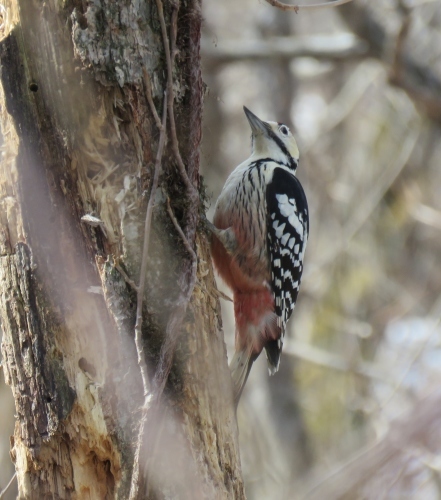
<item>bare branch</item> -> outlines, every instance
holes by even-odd
[[[158,365],[153,382],[155,401],[157,405],[163,393],[172,365],[174,353],[179,336],[181,326],[185,316],[188,304],[190,300],[196,280],[197,262],[193,261],[189,278],[186,273],[183,273],[178,282],[178,286],[182,289],[187,288],[186,292],[182,293],[176,305],[171,318],[167,325],[166,332],[166,337],[161,349]]]
[[[167,87],[168,91],[167,106],[170,124],[170,131],[172,148],[182,180],[186,187],[187,195],[191,204],[187,210],[185,239],[191,248],[190,242],[195,233],[196,223],[191,213],[198,200],[198,191],[193,185],[188,175],[180,153],[177,137],[174,113],[173,68],[174,59],[176,55],[177,19],[179,7],[179,3],[172,4],[173,8],[171,17],[170,42],[168,38],[163,10],[162,0],[156,0],[162,33],[167,64]],[[192,263],[187,272],[182,272],[177,284],[181,291],[166,329],[166,336],[162,346],[158,363],[153,382],[153,390],[156,404],[159,402],[172,366],[174,353],[180,330],[196,281],[197,260],[192,257]]]
[[[401,27],[397,36],[395,44],[395,51],[392,65],[391,66],[390,74],[389,78],[391,82],[402,80],[404,70],[403,66],[404,54],[405,43],[409,33],[411,24],[412,18],[410,10],[407,10],[403,18]]]
[[[162,122],[162,127],[160,135],[157,154],[155,164],[154,175],[148,204],[146,214],[144,229],[144,238],[141,263],[140,276],[137,292],[137,303],[135,333],[135,342],[137,351],[138,361],[140,368],[142,377],[144,396],[147,397],[148,393],[148,376],[145,362],[144,349],[142,339],[142,310],[145,286],[148,257],[148,251],[151,228],[151,224],[154,200],[158,184],[161,167],[162,156],[165,143],[166,133],[167,109],[166,103],[167,101],[167,89],[164,95],[164,100]]]
[[[336,35],[274,37],[264,40],[257,39],[253,40],[225,40],[216,45],[210,43],[206,40],[202,39],[202,52],[208,64],[223,64],[239,60],[247,60],[258,61],[270,59],[290,60],[299,57],[312,57],[327,60],[338,60],[359,57],[368,52],[368,43],[350,33],[344,33]]]
[[[4,498],[4,496],[7,492],[13,483],[16,478],[17,474],[17,472],[16,471],[8,483],[5,487],[0,493],[0,500]]]
[[[148,259],[148,251],[151,228],[151,223],[154,201],[159,179],[162,157],[166,136],[167,108],[167,88],[164,95],[162,119],[160,131],[160,135],[153,179],[146,215],[144,229],[144,237],[139,284],[138,287],[133,283],[137,292],[137,304],[135,330],[135,342],[138,360],[142,378],[144,397],[144,402],[136,446],[134,466],[133,468],[129,498],[133,500],[138,497],[141,482],[143,478],[141,475],[140,462],[145,438],[147,419],[147,411],[150,398],[149,391],[149,383],[144,351],[144,346],[142,340],[142,310],[145,286],[146,274]],[[154,105],[153,100],[148,100],[153,114]],[[123,273],[121,273],[127,282],[128,277]]]
[[[170,201],[168,195],[167,198],[167,210],[171,220],[172,221],[182,240],[185,247],[189,253],[193,261],[197,261],[197,257],[195,252],[188,241],[174,214],[172,209],[170,205]]]
[[[429,206],[421,204],[415,205],[410,205],[409,210],[410,215],[417,221],[423,224],[430,226],[439,230],[441,230],[441,212]]]
[[[143,73],[145,85],[147,100],[154,118],[157,127],[161,132],[162,128],[162,123],[157,112],[156,107],[153,101],[152,94],[152,87],[150,77],[148,73],[144,67],[143,68]]]
[[[188,191],[192,190],[194,188],[189,179],[179,151],[179,146],[176,133],[176,128],[174,115],[173,68],[174,58],[176,54],[175,45],[177,30],[177,8],[173,8],[171,23],[171,46],[168,38],[166,25],[163,10],[163,5],[161,0],[156,0],[160,22],[165,52],[167,68],[167,81],[168,99],[167,103],[169,115],[172,149],[178,164],[178,168],[184,183]]]
[[[369,42],[369,55],[382,61],[390,60],[390,48],[395,47],[394,61],[395,65],[391,73],[390,83],[402,88],[408,95],[423,111],[428,117],[437,122],[441,122],[441,81],[433,65],[428,58],[418,57],[408,46],[406,51],[402,50],[403,43],[407,35],[408,25],[407,15],[404,16],[404,21],[396,39],[396,33],[390,29],[390,25],[385,18],[375,14],[374,2],[353,2],[344,9],[340,9],[339,13],[347,23],[348,27],[359,36]]]
[[[174,354],[182,323],[196,282],[197,258],[186,234],[182,230],[168,204],[168,208],[171,218],[192,258],[190,272],[181,272],[177,285],[182,291],[177,301],[167,326],[152,386],[155,404],[152,408],[149,404],[150,400],[147,390],[147,374],[141,335],[142,315],[142,305],[144,292],[151,219],[156,190],[158,183],[162,155],[166,134],[166,118],[169,114],[171,141],[174,155],[191,204],[189,210],[190,212],[199,197],[196,189],[191,182],[180,154],[174,117],[173,64],[176,53],[176,44],[178,5],[174,5],[171,20],[171,45],[168,38],[164,14],[162,0],[156,0],[161,28],[167,68],[167,80],[158,150],[155,166],[155,172],[146,215],[144,241],[141,268],[141,274],[137,297],[137,310],[135,330],[135,339],[139,363],[143,380],[145,399],[138,435],[129,499],[137,499],[143,482],[148,492],[150,483],[149,478],[150,462],[154,460],[156,447],[158,446],[158,436],[147,423],[147,414],[151,415],[149,420],[162,419],[162,408],[159,403],[172,366]],[[147,97],[153,116],[157,115],[151,95],[150,78],[144,74],[147,90]],[[192,237],[196,224],[190,224],[190,217],[187,212],[186,230]],[[148,447],[149,459],[142,465],[141,461]]]
[[[180,274],[177,285],[182,292],[175,304],[166,328],[165,336],[160,353],[150,395],[154,396],[154,406],[149,405],[149,400],[147,394],[142,412],[142,416],[138,433],[135,461],[131,484],[130,499],[137,499],[144,480],[147,493],[150,485],[149,474],[151,461],[155,458],[155,452],[159,438],[152,427],[147,428],[147,415],[150,414],[149,421],[157,419],[163,421],[163,409],[159,403],[172,366],[175,349],[180,333],[183,320],[196,282],[197,262],[196,254],[191,246],[190,241],[195,234],[196,220],[192,212],[198,200],[198,192],[191,182],[179,151],[174,114],[173,64],[176,53],[177,19],[179,4],[173,4],[172,8],[170,42],[167,33],[162,1],[156,0],[161,28],[167,68],[167,76],[166,93],[164,101],[163,118],[154,177],[146,217],[144,244],[141,271],[141,280],[139,285],[136,324],[139,328],[135,327],[138,356],[138,361],[142,367],[140,358],[144,359],[144,355],[141,336],[142,308],[143,293],[145,285],[145,275],[152,206],[158,181],[162,151],[164,144],[166,132],[166,117],[168,113],[170,121],[170,130],[172,149],[177,162],[179,171],[187,192],[190,203],[186,216],[186,233],[181,229],[168,203],[169,215],[192,258],[191,266]],[[148,447],[148,459],[142,466],[140,462],[144,456]],[[153,100],[148,100],[153,112]],[[147,78],[146,83],[148,88],[149,82]]]
[[[441,101],[438,95],[432,94],[419,88],[406,77],[406,59],[405,44],[410,30],[412,18],[411,13],[411,9],[401,8],[404,12],[402,23],[395,42],[395,50],[389,74],[389,80],[390,84],[402,88],[410,98],[419,104],[427,115],[435,120],[439,121],[441,116]]]
[[[220,290],[216,289],[215,288],[214,292],[218,297],[223,299],[224,300],[229,302],[233,302],[233,299],[232,299],[226,294]]]
[[[297,13],[301,9],[315,9],[319,8],[336,7],[350,2],[353,0],[336,0],[324,3],[315,4],[307,5],[294,5],[286,4],[277,0],[266,0],[266,2],[275,7],[281,10],[286,11],[293,11]]]
[[[135,282],[131,279],[130,278],[120,264],[115,259],[114,264],[115,267],[122,276],[126,282],[130,286],[132,287],[134,291],[138,292],[139,289]]]

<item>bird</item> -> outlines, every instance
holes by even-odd
[[[216,203],[211,231],[211,252],[214,264],[220,276],[233,293],[235,324],[235,352],[230,365],[234,400],[236,408],[253,364],[262,351],[266,352],[269,374],[278,372],[286,327],[297,300],[303,269],[303,263],[309,232],[309,216],[306,195],[296,173],[299,162],[299,150],[295,139],[287,125],[271,121],[263,121],[244,106],[244,112],[251,128],[252,150],[250,157],[234,169],[227,179]]]

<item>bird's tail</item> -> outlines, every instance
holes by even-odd
[[[233,385],[233,391],[235,407],[237,408],[238,403],[250,372],[253,363],[257,357],[254,353],[253,355],[251,348],[245,348],[244,350],[236,351],[230,364],[230,368]]]

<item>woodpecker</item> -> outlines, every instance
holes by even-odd
[[[233,294],[236,329],[235,334],[235,353],[230,365],[232,377],[235,404],[237,405],[252,365],[265,347],[270,376],[278,371],[286,326],[297,300],[303,268],[303,262],[309,230],[309,218],[307,201],[303,188],[296,176],[299,159],[299,152],[296,141],[287,126],[280,123],[263,121],[244,106],[244,110],[252,131],[252,155],[230,174],[216,203],[212,228],[211,251],[215,265],[221,277],[231,289]]]

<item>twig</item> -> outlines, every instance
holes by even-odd
[[[167,325],[166,332],[166,337],[161,348],[160,356],[157,369],[154,378],[153,383],[155,402],[159,403],[161,397],[165,387],[172,366],[175,349],[179,338],[180,329],[186,313],[187,307],[191,297],[196,279],[197,261],[192,262],[190,278],[186,273],[182,273],[178,281],[179,287],[183,290],[188,289],[180,297],[175,306],[173,314]]]
[[[283,36],[264,39],[224,40],[215,45],[205,38],[202,38],[202,54],[205,58],[207,63],[211,66],[229,63],[233,61],[258,61],[272,59],[288,61],[300,57],[312,57],[323,60],[337,60],[357,58],[367,53],[368,45],[365,41],[349,33],[333,35]]]
[[[412,217],[417,221],[421,223],[432,227],[436,229],[441,230],[441,211],[436,210],[430,206],[419,203],[418,205],[411,205],[408,210],[411,217]]]
[[[174,92],[169,98],[168,105],[169,103],[169,112],[170,128],[173,152],[176,158],[181,175],[188,189],[191,189],[192,185],[188,178],[185,166],[179,151],[179,145],[177,137],[174,113]],[[178,4],[176,4],[173,9],[171,18],[170,31],[170,58],[169,58],[171,66],[167,68],[169,72],[169,84],[173,85],[172,71],[177,53],[176,47],[177,29]]]
[[[135,341],[138,357],[138,361],[141,371],[144,395],[146,398],[148,394],[148,377],[144,354],[144,348],[142,340],[142,310],[145,286],[148,257],[148,251],[151,228],[151,224],[154,201],[160,173],[162,156],[165,143],[166,133],[167,109],[166,103],[167,97],[167,89],[164,95],[164,101],[162,121],[162,127],[160,135],[157,154],[155,162],[155,167],[153,180],[148,204],[146,214],[144,229],[144,238],[141,262],[140,277],[137,292],[137,302],[135,332]]]
[[[439,124],[441,120],[441,80],[433,65],[426,57],[419,57],[411,50],[403,52],[399,78],[392,81],[393,84],[403,89],[414,103],[420,106],[425,114],[432,120]],[[390,28],[387,16],[376,16],[372,9],[374,2],[362,2],[358,1],[350,4],[347,9],[341,9],[340,13],[350,29],[368,42],[370,47],[369,54],[380,61],[390,60],[390,47],[396,47],[396,35]],[[399,37],[406,34],[402,32]],[[410,3],[415,6],[415,2]]]
[[[403,80],[404,67],[403,68],[404,52],[405,43],[409,33],[412,19],[411,13],[410,9],[406,9],[401,5],[401,10],[405,11],[403,18],[399,33],[398,33],[395,45],[395,48],[389,76],[389,82],[392,84],[398,85],[398,81],[399,82]]]
[[[284,11],[293,11],[297,13],[301,9],[314,9],[319,8],[336,7],[350,2],[353,0],[336,0],[324,3],[315,4],[307,5],[294,5],[286,4],[277,0],[266,0],[266,2],[275,7]]]
[[[160,22],[167,65],[167,83],[168,95],[167,104],[170,126],[170,134],[172,148],[182,180],[185,185],[190,205],[187,209],[187,214],[185,227],[186,231],[185,240],[190,248],[190,242],[195,237],[196,221],[192,216],[192,211],[198,200],[198,193],[188,175],[180,153],[177,137],[174,113],[173,68],[174,59],[176,55],[177,20],[179,3],[172,3],[172,9],[170,33],[170,43],[169,41],[164,17],[162,0],[156,0]],[[156,404],[160,401],[172,365],[175,348],[179,336],[180,330],[194,287],[196,280],[197,261],[192,251],[192,264],[188,272],[182,272],[177,284],[181,291],[181,295],[176,302],[174,310],[166,328],[166,336],[162,345],[159,359],[153,382],[153,390]]]
[[[406,78],[406,60],[405,45],[410,29],[412,20],[411,9],[401,1],[399,6],[401,11],[404,13],[402,23],[398,34],[395,43],[393,59],[389,73],[389,83],[404,90],[411,99],[421,106],[429,117],[440,122],[441,112],[441,102],[437,94],[428,92],[429,91],[416,86],[409,78]]]
[[[4,496],[7,492],[13,483],[16,478],[17,474],[17,472],[15,472],[8,483],[5,487],[0,493],[0,500],[4,498]]]
[[[231,302],[233,302],[233,299],[232,299],[226,294],[220,290],[216,289],[214,289],[215,294],[220,298],[221,298],[226,301]]]
[[[169,91],[168,100],[168,107],[170,127],[170,132],[172,148],[178,167],[181,177],[186,187],[188,194],[193,198],[195,194],[195,189],[189,178],[179,150],[179,145],[177,137],[174,111],[173,73],[172,75],[174,59],[177,53],[176,48],[177,24],[178,7],[176,5],[173,9],[171,19],[171,40],[169,46],[167,42],[169,52],[167,58],[168,87]],[[163,24],[165,30],[165,22],[163,16],[163,12],[162,12],[161,28]],[[161,0],[157,0],[157,4],[161,3],[161,10],[162,8],[162,4]],[[164,36],[167,36],[166,31]]]
[[[173,5],[171,21],[171,42],[169,42],[163,10],[162,0],[156,0],[161,28],[165,53],[167,69],[167,81],[168,99],[167,104],[169,116],[171,141],[173,152],[177,161],[179,170],[183,181],[189,193],[195,189],[188,176],[182,159],[179,150],[179,144],[177,138],[174,114],[173,70],[173,65],[176,54],[177,19],[178,9],[178,5]]]
[[[156,433],[151,444],[151,452],[148,458],[145,469],[145,474],[147,487],[146,496],[148,496],[150,484],[148,477],[151,462],[156,455],[164,425],[166,408],[161,416],[162,409],[159,403],[172,366],[174,353],[179,336],[180,329],[192,294],[197,272],[197,256],[179,224],[174,214],[170,205],[169,197],[167,195],[167,211],[175,227],[192,259],[191,274],[189,280],[186,273],[182,273],[179,280],[179,284],[182,290],[187,286],[187,290],[185,294],[181,296],[177,304],[170,320],[167,325],[165,339],[162,345],[159,359],[153,382],[153,392],[156,404],[152,409],[152,414],[151,419],[159,421]],[[146,417],[146,412],[143,418],[142,429],[144,429]]]
[[[165,115],[169,116],[172,149],[177,162],[180,174],[186,188],[188,198],[190,203],[186,213],[185,234],[170,209],[171,218],[192,258],[192,264],[180,274],[177,284],[181,292],[168,322],[150,394],[154,396],[155,405],[151,407],[149,421],[156,418],[160,418],[160,429],[164,422],[162,414],[163,410],[159,403],[172,366],[175,349],[189,302],[192,295],[196,280],[197,264],[197,257],[190,243],[194,238],[197,222],[197,211],[195,216],[193,212],[198,199],[198,192],[191,182],[180,154],[174,117],[173,64],[176,53],[177,19],[179,4],[172,3],[171,32],[171,45],[168,38],[163,9],[162,0],[156,0],[161,28],[167,69],[167,76],[166,93],[160,143],[165,140],[166,126]],[[137,445],[131,484],[130,499],[138,498],[143,481],[148,495],[150,463],[155,457],[155,450],[158,444],[159,438],[158,432],[152,430],[151,425],[147,430],[147,404],[145,404],[138,434]],[[160,161],[155,164],[155,178],[153,182],[146,218],[146,223],[143,256],[142,262],[146,264],[150,224],[148,220],[149,209],[153,205],[155,182],[160,165]],[[138,296],[138,307],[142,300],[140,292],[144,290],[144,283],[140,282]],[[141,340],[141,333],[140,328],[138,332],[140,347],[138,351],[138,356],[143,355]],[[142,309],[137,307],[137,325],[142,319]],[[144,449],[148,456],[147,462],[141,465],[141,461],[144,455]],[[145,280],[145,267],[140,277]],[[149,103],[153,110],[153,99]],[[146,80],[147,88],[150,80]],[[158,155],[162,150],[158,147]]]
[[[137,292],[137,305],[135,331],[135,342],[142,379],[144,395],[144,404],[142,410],[142,415],[139,427],[129,496],[130,500],[138,498],[140,486],[143,478],[140,473],[141,469],[142,452],[145,438],[147,419],[147,406],[149,399],[148,389],[149,385],[147,369],[145,361],[144,348],[142,340],[142,309],[145,286],[148,251],[151,227],[151,223],[154,201],[160,175],[162,157],[166,136],[167,108],[167,88],[164,94],[162,120],[160,127],[160,133],[153,180],[148,204],[146,214],[144,230],[144,237],[140,275],[139,286],[136,286],[120,268],[119,270],[128,283],[132,285]],[[152,99],[149,99],[147,93],[147,98],[153,115],[158,115]],[[150,78],[146,82],[147,88],[150,82]]]
[[[139,289],[135,282],[131,279],[129,277],[125,271],[118,262],[114,261],[114,266],[122,276],[126,282],[128,284],[132,287],[134,291],[138,292]]]
[[[145,85],[146,93],[147,100],[154,118],[158,130],[162,131],[163,127],[161,120],[157,112],[156,107],[153,101],[151,80],[149,75],[144,66],[143,68],[143,73]]]
[[[160,397],[164,389],[172,365],[173,357],[177,341],[179,337],[177,333],[184,318],[187,306],[190,300],[193,289],[193,285],[196,281],[197,265],[197,256],[190,244],[187,238],[179,224],[171,208],[169,199],[167,196],[167,211],[171,220],[182,240],[184,245],[191,257],[192,261],[190,282],[187,285],[187,292],[181,297],[177,306],[177,311],[172,317],[167,326],[166,333],[166,338],[161,349],[160,358],[157,371],[153,383],[156,400]]]
[[[168,195],[167,197],[167,211],[171,220],[182,240],[185,247],[189,253],[193,261],[197,261],[197,257],[195,252],[188,241],[174,214],[172,209],[170,205],[170,201]]]

